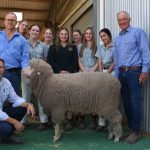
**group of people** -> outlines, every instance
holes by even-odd
[[[13,11],[6,14],[4,23],[5,25],[5,30],[0,32],[0,39],[1,43],[0,48],[0,138],[1,136],[0,143],[12,143],[19,144],[23,142],[12,136],[14,131],[20,131],[24,130],[24,127],[28,125],[27,114],[31,113],[33,117],[35,110],[31,103],[31,98],[32,92],[30,88],[28,79],[25,76],[28,72],[30,68],[29,65],[29,61],[34,58],[39,58],[48,62],[51,66],[54,72],[54,73],[61,74],[75,73],[80,71],[83,72],[93,72],[98,71],[110,73],[119,79],[122,85],[121,91],[123,104],[127,118],[129,127],[129,131],[125,137],[125,142],[131,144],[136,142],[140,139],[141,123],[141,89],[148,77],[148,73],[150,65],[150,54],[147,37],[143,30],[139,28],[135,28],[130,25],[130,17],[127,11],[120,11],[117,15],[118,23],[121,30],[119,34],[113,42],[110,30],[106,28],[100,29],[99,36],[103,43],[98,49],[97,47],[94,32],[92,27],[87,27],[82,35],[81,30],[74,30],[72,34],[72,43],[69,42],[69,31],[64,27],[60,27],[58,34],[58,42],[54,44],[54,38],[52,30],[49,28],[46,29],[44,35],[44,42],[39,41],[40,31],[40,27],[36,24],[31,25],[27,33],[28,26],[28,22],[25,20],[20,21],[17,29],[16,30],[17,18]],[[39,130],[44,130],[48,129],[48,116],[44,113],[44,109],[38,100],[38,104],[40,123]],[[67,122],[65,127],[66,131],[72,129],[73,124],[72,120],[74,119],[72,112],[67,112],[66,116]],[[94,129],[98,127],[97,122],[97,114],[91,114],[92,122],[91,120],[90,128]],[[84,119],[85,118],[84,114],[78,114],[79,121],[77,126],[82,129],[85,128]],[[102,115],[99,119],[99,126],[105,126],[105,119]],[[20,93],[20,89],[22,89],[22,98],[18,96]],[[7,100],[10,103],[6,103]]]

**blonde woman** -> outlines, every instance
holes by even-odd
[[[41,59],[46,60],[48,49],[42,42],[38,40],[40,33],[40,27],[38,25],[34,24],[30,26],[29,33],[29,39],[27,41],[29,49],[29,58],[30,60],[34,58],[38,58]],[[38,105],[40,121],[41,124],[40,125],[38,128],[38,130],[42,131],[48,129],[48,116],[43,112],[43,108],[38,100]],[[29,84],[24,91],[24,95],[25,95],[27,100],[30,101],[31,101],[31,94],[32,92],[29,86]],[[22,123],[27,124],[27,120],[25,116],[22,121]]]
[[[76,46],[71,44],[69,44],[69,31],[64,27],[63,27],[59,29],[58,36],[58,44],[54,44],[51,46],[50,46],[47,59],[48,63],[51,65],[54,73],[66,74],[67,73],[73,73],[77,72],[78,59],[78,55]],[[65,128],[65,130],[70,130],[74,127],[73,126],[72,122],[73,116],[71,112],[68,112],[66,116],[67,118],[67,122]]]

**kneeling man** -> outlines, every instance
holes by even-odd
[[[32,104],[27,102],[22,98],[17,95],[14,90],[11,84],[7,79],[2,77],[3,74],[5,70],[4,65],[4,60],[0,58],[0,143],[3,144],[21,144],[22,142],[21,140],[17,139],[12,136],[14,131],[21,132],[23,129],[24,131],[24,125],[21,123],[20,122],[26,112],[31,115],[34,116],[35,112],[35,110]],[[4,105],[5,101],[7,101],[11,104],[7,106]]]

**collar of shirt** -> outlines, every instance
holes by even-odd
[[[130,25],[126,30],[121,30],[119,33],[119,35],[123,35],[127,32],[130,32],[132,28]]]
[[[36,44],[33,46],[36,47],[40,42],[41,41],[37,40]],[[33,47],[31,42],[28,38],[27,43],[28,43]]]
[[[8,40],[8,38],[5,30],[3,30],[2,33],[7,40]],[[12,37],[21,35],[16,31],[15,31],[13,36]],[[11,37],[11,39],[12,39],[12,38]]]
[[[52,44],[53,43],[49,44],[45,44],[44,42],[42,42],[47,48],[51,48],[50,47]]]
[[[2,33],[6,38],[7,36],[5,29],[4,31],[3,29]],[[16,31],[15,31],[13,36],[19,36],[20,34]]]
[[[109,48],[114,47],[114,45],[112,41],[109,46],[109,47],[106,48],[104,44],[102,45],[103,49],[108,50]]]

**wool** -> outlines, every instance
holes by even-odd
[[[32,71],[30,85],[31,83],[31,88],[33,92],[41,103],[45,112],[48,116],[51,112],[53,122],[56,124],[55,131],[54,141],[58,141],[61,135],[60,126],[63,122],[67,111],[75,113],[79,113],[86,114],[94,113],[99,116],[103,116],[107,119],[110,124],[110,132],[115,135],[116,140],[121,137],[122,133],[121,121],[122,117],[119,110],[120,96],[120,90],[121,86],[119,80],[108,73],[98,72],[84,72],[65,74],[54,74],[52,69],[50,65],[44,61],[40,59],[32,59],[31,64],[30,62]]]

